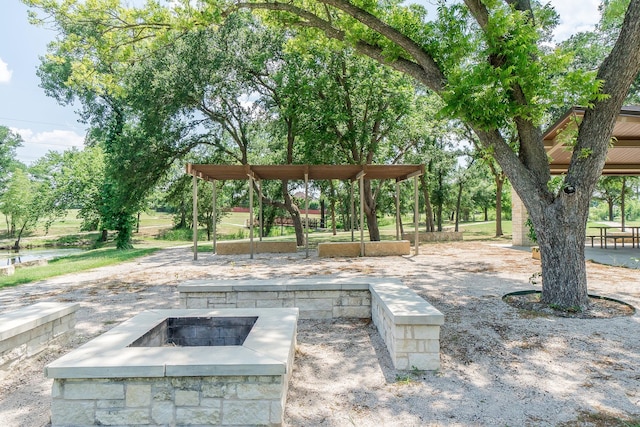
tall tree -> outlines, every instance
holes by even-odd
[[[4,190],[10,176],[10,172],[14,169],[17,163],[16,154],[16,149],[22,145],[22,139],[20,135],[10,130],[8,127],[0,125],[0,195]]]
[[[316,27],[329,37],[347,41],[361,52],[413,77],[443,97],[450,113],[470,125],[485,149],[490,150],[527,208],[537,234],[542,256],[543,301],[557,306],[587,308],[588,302],[584,249],[585,231],[590,198],[605,161],[610,138],[617,115],[631,85],[640,70],[640,51],[636,47],[640,42],[640,0],[631,0],[615,44],[595,75],[567,71],[568,57],[559,49],[549,52],[545,46],[556,18],[550,9],[526,0],[485,1],[465,0],[464,4],[440,5],[438,18],[433,25],[424,21],[424,11],[417,7],[342,0],[321,0],[314,4],[299,2],[261,2],[241,3],[237,6],[284,13],[289,23]],[[568,93],[573,102],[587,105],[588,109],[579,131],[572,160],[560,192],[549,190],[550,172],[542,138],[541,126],[546,113],[555,105],[566,103]],[[501,131],[507,126],[513,126],[517,131],[518,146],[513,150]],[[318,2],[326,8],[314,7]]]

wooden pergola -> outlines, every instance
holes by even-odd
[[[415,253],[418,254],[419,237],[418,232],[419,208],[418,177],[424,173],[426,167],[422,164],[418,165],[233,165],[193,164],[187,163],[186,172],[193,176],[193,223],[197,225],[197,179],[205,180],[213,183],[213,219],[216,215],[216,181],[235,180],[248,180],[249,190],[250,258],[254,257],[253,232],[253,195],[254,181],[258,184],[260,206],[259,210],[260,238],[262,240],[262,206],[261,181],[266,180],[294,180],[305,181],[305,197],[306,227],[305,246],[306,256],[309,257],[308,236],[309,180],[341,180],[353,182],[358,181],[360,193],[360,245],[361,255],[364,256],[364,180],[374,180],[379,179],[388,180],[392,179],[396,181],[396,238],[400,240],[399,219],[400,215],[399,198],[399,183],[414,177],[415,209],[414,215],[415,221]],[[351,224],[352,242],[354,239],[354,190],[351,184]],[[194,260],[197,260],[197,227],[194,226],[193,242],[194,246]],[[213,250],[216,251],[216,224],[213,220]]]

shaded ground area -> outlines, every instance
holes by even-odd
[[[445,314],[445,324],[441,331],[441,370],[437,372],[395,371],[386,349],[374,326],[369,321],[300,321],[296,361],[287,403],[286,424],[290,426],[497,426],[612,425],[619,420],[640,419],[640,315],[603,319],[559,318],[513,307],[501,300],[505,293],[535,288],[528,281],[541,267],[528,253],[481,242],[422,245],[420,256],[352,259],[304,259],[304,253],[289,255],[257,255],[253,261],[244,256],[218,256],[203,253],[195,263],[187,249],[166,250],[133,263],[110,267],[11,289],[0,290],[0,304],[4,310],[41,301],[80,301],[76,338],[71,345],[57,348],[22,365],[0,383],[0,417],[3,426],[43,426],[49,422],[50,381],[42,377],[43,366],[71,349],[147,308],[173,308],[178,306],[177,284],[187,279],[204,278],[218,279],[285,278],[317,275],[343,277],[384,276],[399,278]],[[640,306],[640,276],[636,270],[588,263],[589,292]]]

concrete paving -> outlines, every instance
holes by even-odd
[[[624,247],[619,246],[615,250],[611,245],[608,249],[601,248],[596,245],[596,247],[592,248],[588,244],[585,248],[585,258],[586,260],[601,264],[636,269],[640,269],[640,248],[632,248],[629,243]],[[510,246],[511,248],[530,252],[532,247],[521,246]]]
[[[592,248],[590,247],[585,247],[585,259],[598,263],[608,265],[624,267],[635,269],[640,269],[640,248],[631,248],[628,244],[623,248],[619,246],[617,249],[610,248],[604,249],[597,247]]]

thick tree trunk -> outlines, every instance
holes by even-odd
[[[288,190],[288,181],[282,180],[282,188],[284,199],[284,207],[290,215],[292,219],[295,231],[296,237],[296,241],[298,246],[304,246],[304,229],[302,223],[300,212],[298,208],[293,202]]]
[[[576,200],[566,201],[572,197],[580,197],[574,194],[569,196],[562,195],[553,203],[544,209],[544,214],[540,223],[532,216],[541,255],[542,271],[542,301],[556,306],[563,309],[574,309],[581,310],[588,307],[588,302],[586,272],[584,248],[585,236],[586,215],[588,202]]]
[[[377,220],[376,209],[376,203],[372,193],[371,182],[370,180],[364,180],[364,211],[369,232],[370,241],[380,241],[380,237],[379,228]]]

